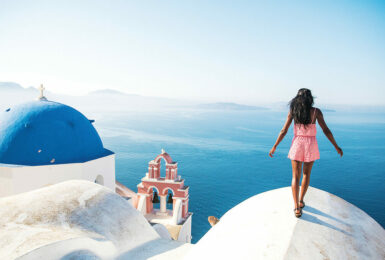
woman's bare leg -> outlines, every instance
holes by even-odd
[[[299,200],[302,201],[303,201],[305,195],[309,185],[310,180],[310,176],[313,164],[314,164],[314,161],[310,162],[304,162],[303,167],[303,176],[301,186],[301,188]],[[303,206],[301,202],[299,206]]]
[[[299,183],[301,174],[302,166],[302,162],[298,161],[292,160],[292,175],[293,173],[292,182],[291,188],[292,186],[292,191],[294,202],[294,208],[299,208],[299,202],[298,198],[299,192]],[[297,210],[296,213],[298,213],[301,211]]]

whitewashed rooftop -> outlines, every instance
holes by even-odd
[[[302,217],[298,219],[294,217],[291,191],[290,187],[269,191],[250,198],[227,212],[213,228],[196,245],[186,244],[170,240],[166,235],[159,236],[164,230],[152,227],[141,214],[126,201],[107,188],[87,181],[68,181],[34,191],[0,199],[0,259],[17,259],[21,260],[38,259],[159,259],[286,259],[385,259],[385,230],[362,210],[338,197],[324,191],[310,187],[305,200],[306,204]]]
[[[75,180],[61,183],[26,193],[0,199],[0,259],[63,259],[145,259],[150,258],[157,259],[178,258],[187,251],[191,245],[161,238],[140,212],[124,199],[107,188],[91,182]]]
[[[381,226],[362,210],[334,195],[315,188],[309,187],[305,200],[306,205],[301,218],[296,218],[293,213],[293,206],[291,188],[287,187],[266,192],[250,198],[227,212],[220,220],[191,250],[186,259],[310,259],[314,260],[321,259],[385,259],[385,231]]]

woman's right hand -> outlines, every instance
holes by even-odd
[[[276,148],[274,145],[273,148],[270,150],[269,155],[271,157],[273,157],[274,151],[275,153]]]
[[[338,146],[336,148],[338,154],[342,157],[343,156],[343,152],[341,148]]]

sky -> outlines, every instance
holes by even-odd
[[[58,1],[0,0],[0,81],[11,81],[20,83],[25,87],[43,84],[50,91],[64,94],[81,95],[100,89],[114,89],[133,94],[208,101],[259,104],[288,101],[303,87],[311,89],[318,103],[337,104],[385,105],[385,1],[241,1],[149,1],[97,1]]]

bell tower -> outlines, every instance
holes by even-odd
[[[171,237],[175,240],[186,242],[191,242],[191,219],[192,213],[188,213],[189,191],[189,187],[184,185],[184,181],[178,173],[178,163],[173,161],[170,155],[162,149],[161,153],[153,160],[149,162],[148,171],[145,176],[138,185],[138,192],[139,200],[137,208],[147,219],[150,223],[155,224],[155,223],[164,225],[169,230]],[[165,175],[163,178],[160,171],[162,158],[165,162]],[[159,198],[160,208],[155,210],[153,204],[158,202]],[[167,203],[169,203],[172,202],[172,210],[167,209]],[[176,235],[175,230],[179,230]]]

